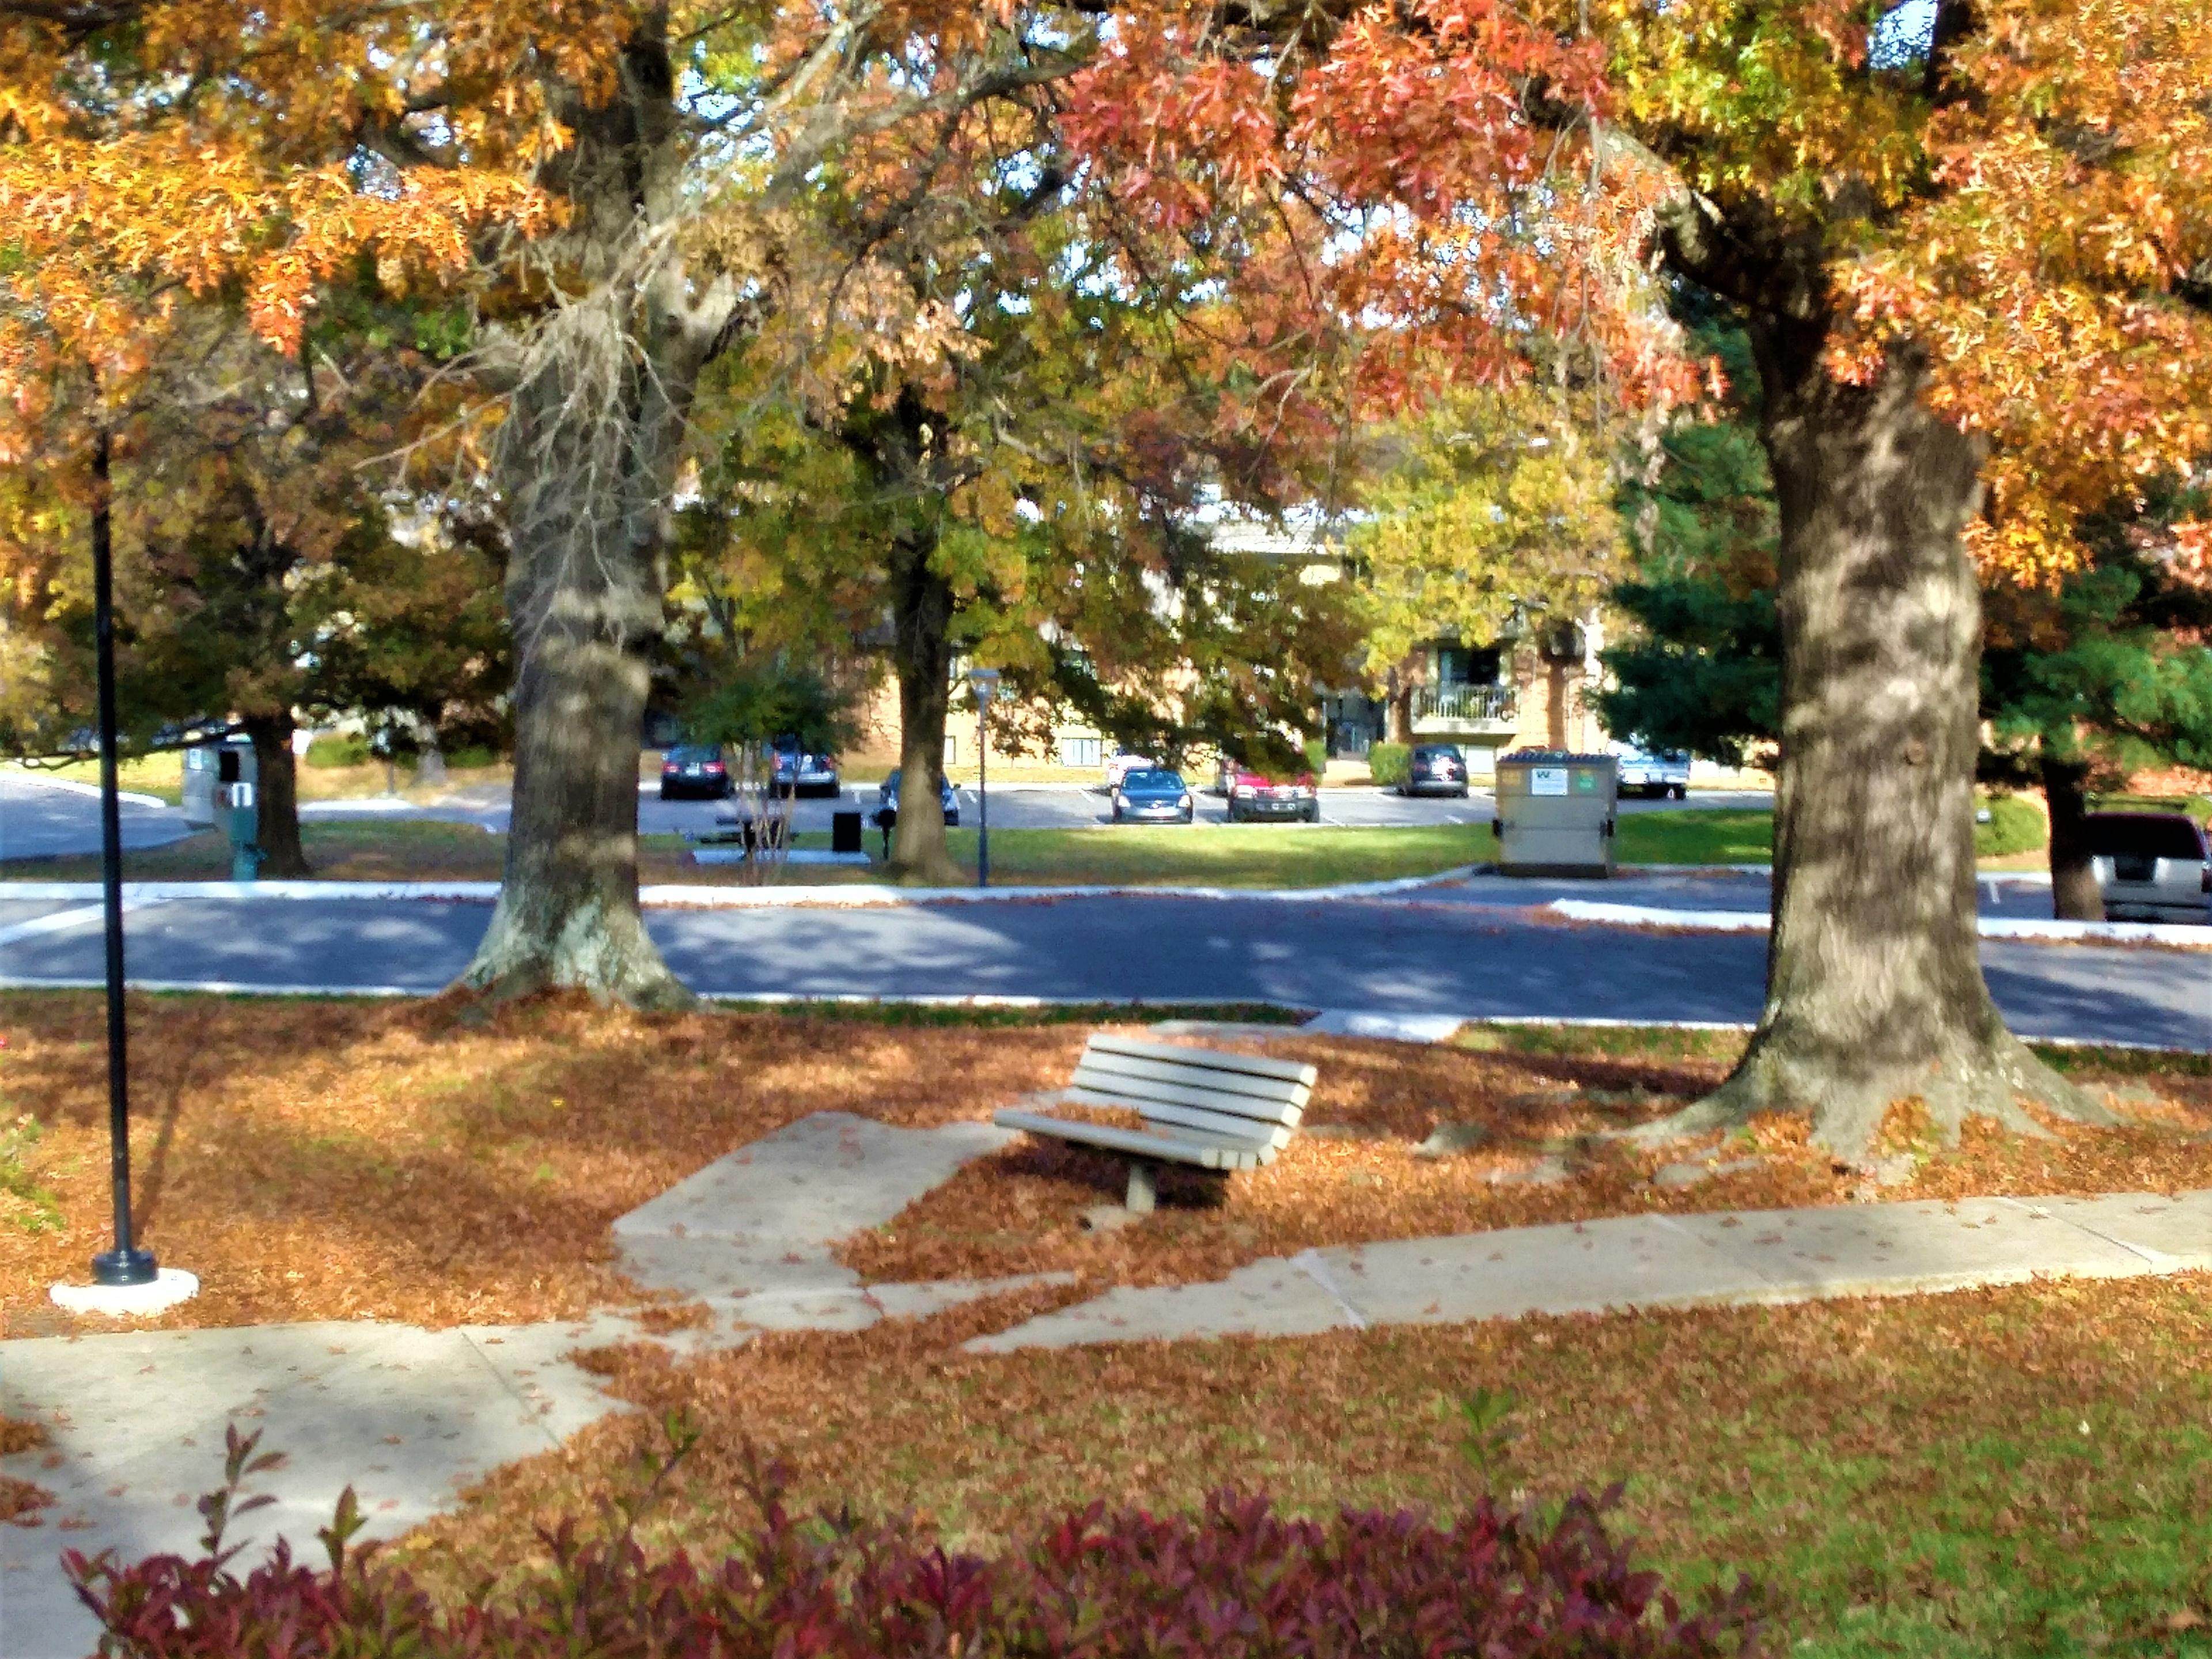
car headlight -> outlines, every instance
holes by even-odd
[[[1118,808],[1127,810],[1128,804],[1127,798],[1123,793],[1117,790],[1113,798],[1113,804]]]
[[[1301,787],[1300,794],[1309,797],[1317,797],[1317,787],[1311,785]]]
[[[1187,793],[1181,797],[1178,804],[1182,810],[1189,811],[1194,809],[1194,803],[1193,797]]]
[[[1257,790],[1252,786],[1241,784],[1235,787],[1232,792],[1234,797],[1243,799],[1249,799],[1257,793]]]

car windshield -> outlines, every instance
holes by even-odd
[[[702,763],[720,759],[719,750],[712,746],[684,745],[673,748],[667,752],[665,763],[677,765]]]
[[[2206,854],[2194,823],[2181,816],[2092,814],[2084,822],[2092,855],[2120,858],[2201,860]]]
[[[1413,758],[1418,761],[1460,760],[1462,756],[1455,748],[1448,746],[1419,747],[1413,751]]]
[[[1178,772],[1164,769],[1143,769],[1130,773],[1125,781],[1124,789],[1136,793],[1180,793],[1185,787],[1183,780]]]

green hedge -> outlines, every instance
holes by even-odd
[[[1368,755],[1370,780],[1375,786],[1389,787],[1403,784],[1409,777],[1410,760],[1410,745],[1394,743],[1376,743],[1370,748]]]
[[[366,735],[359,733],[343,733],[317,738],[313,740],[305,756],[306,763],[311,767],[327,769],[347,768],[368,764],[373,757]]]
[[[1978,805],[1990,815],[1985,822],[1978,816],[1975,831],[1977,857],[1999,857],[2039,850],[2047,845],[2047,830],[2043,812],[2032,802],[2013,795],[1995,795],[1984,798]]]

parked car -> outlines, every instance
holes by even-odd
[[[815,793],[834,795],[841,793],[841,781],[835,757],[804,750],[795,738],[777,738],[772,749],[771,786],[779,793],[793,795]]]
[[[1407,775],[1398,787],[1399,794],[1408,796],[1437,793],[1465,799],[1469,790],[1468,766],[1462,751],[1455,744],[1421,744],[1414,746],[1409,757]]]
[[[1234,769],[1229,778],[1228,819],[1232,823],[1264,819],[1294,819],[1317,823],[1320,817],[1317,787],[1310,772],[1289,780],[1273,778],[1241,767]]]
[[[894,769],[878,787],[878,814],[888,811],[895,816],[900,807],[902,769]],[[948,781],[940,779],[939,798],[945,823],[949,827],[958,827],[960,817],[957,793]]]
[[[1686,752],[1650,750],[1631,745],[1615,745],[1618,793],[1624,796],[1632,793],[1680,800],[1686,798],[1691,771],[1691,757]]]
[[[2193,922],[2211,921],[2212,861],[2204,834],[2194,820],[2181,813],[2092,812],[2084,818],[2085,836],[2108,917],[2117,920]]]
[[[659,796],[663,800],[684,796],[721,799],[731,794],[732,785],[720,745],[683,744],[665,750],[661,770]]]
[[[1187,824],[1194,820],[1194,797],[1179,772],[1166,769],[1150,769],[1127,772],[1113,794],[1113,821],[1161,822],[1176,820]]]
[[[1121,748],[1105,762],[1106,787],[1109,793],[1121,787],[1127,776],[1133,772],[1157,769],[1158,762],[1139,752]]]

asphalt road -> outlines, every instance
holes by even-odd
[[[723,996],[997,995],[1202,1001],[1267,999],[1313,1007],[1465,1015],[1747,1021],[1757,1015],[1764,978],[1761,935],[1661,934],[1560,922],[1516,906],[1443,897],[1333,902],[1117,896],[845,908],[652,911],[649,925],[674,969],[698,991]],[[145,906],[127,920],[133,980],[251,988],[435,991],[463,967],[490,913],[489,905],[420,902],[186,900]],[[2199,953],[1990,941],[1983,952],[1991,988],[2015,1029],[2030,1035],[2212,1048],[2212,960]],[[0,970],[12,984],[88,982],[100,972],[97,907],[79,905],[76,924],[17,934],[17,926],[57,907],[0,899]]]
[[[11,772],[0,774],[0,860],[37,859],[100,851],[99,798],[90,788]],[[179,810],[126,799],[120,803],[119,813],[123,842],[128,848],[156,848],[192,834]]]

